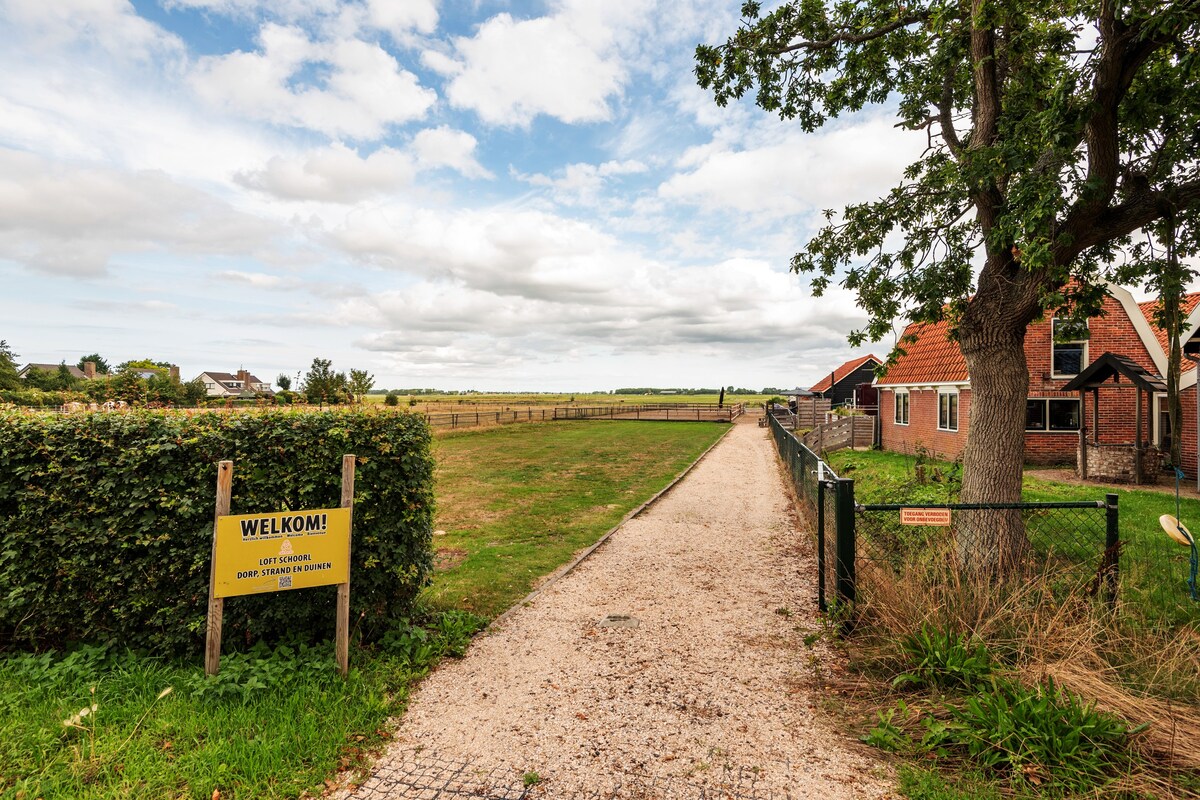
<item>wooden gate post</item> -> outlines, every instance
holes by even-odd
[[[345,583],[338,584],[337,593],[335,653],[339,671],[342,676],[348,675],[348,657],[350,589],[353,528],[353,508],[356,459],[355,455],[345,454],[342,460],[341,507],[350,509],[350,528],[347,540],[347,579]]]
[[[215,567],[217,551],[217,530],[219,519],[230,513],[233,462],[228,460],[219,462],[217,475],[215,511],[213,529],[213,538],[210,565],[210,582],[208,600],[205,657],[205,675],[215,675],[219,672],[223,618],[223,598],[215,598]]]

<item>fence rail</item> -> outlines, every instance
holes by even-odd
[[[476,427],[482,425],[524,422],[587,419],[638,420],[655,421],[701,421],[732,422],[745,413],[745,404],[701,404],[666,403],[654,404],[528,408],[523,410],[431,413],[423,415],[432,427],[453,428]]]

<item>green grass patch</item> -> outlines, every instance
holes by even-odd
[[[1122,542],[1122,595],[1128,612],[1140,614],[1156,625],[1174,626],[1183,623],[1200,621],[1200,603],[1191,602],[1186,584],[1189,551],[1168,539],[1158,522],[1160,514],[1176,514],[1174,494],[1146,489],[1118,489],[1045,480],[1040,469],[1028,469],[1023,477],[1023,498],[1027,501],[1050,502],[1102,501],[1109,492],[1118,495],[1119,535]],[[840,477],[854,479],[857,503],[956,503],[961,465],[884,451],[841,451],[829,454],[828,461]],[[1063,523],[1091,536],[1093,550],[1097,559],[1104,548],[1104,526],[1102,518],[1089,516],[1090,512],[1064,514]],[[1180,499],[1179,517],[1193,529],[1200,528],[1200,500],[1184,497]],[[1081,536],[1072,536],[1063,534],[1073,547],[1087,547]],[[916,482],[917,464],[924,466],[926,483]]]
[[[406,661],[386,654],[355,653],[355,667],[346,681],[337,675],[331,646],[226,656],[220,676],[206,681],[199,666],[172,664],[140,655],[87,648],[66,657],[24,655],[0,660],[0,796],[8,798],[210,798],[217,789],[223,798],[291,798],[320,790],[324,780],[338,769],[358,762],[381,738],[387,717],[400,710],[415,674]]]
[[[999,800],[1001,794],[995,784],[975,775],[954,774],[948,777],[935,770],[905,764],[898,769],[899,791],[910,800]]]
[[[527,594],[539,579],[568,561],[574,553],[593,543],[631,510],[658,491],[728,430],[727,426],[708,423],[580,421],[540,425],[518,425],[443,435],[435,439],[437,511],[434,528],[446,532],[433,538],[439,553],[433,582],[423,597],[434,608],[462,608],[490,617],[502,611]]]
[[[412,685],[442,656],[462,656],[470,637],[485,621],[462,609],[493,615],[522,597],[540,577],[555,570],[657,491],[729,428],[711,423],[581,422],[511,426],[449,434],[436,438],[438,526],[450,532],[434,541],[449,556],[425,595],[438,609],[423,605],[416,621],[399,620],[370,648],[354,647],[347,681],[336,675],[332,646],[285,645],[224,655],[218,678],[204,678],[201,652],[186,664],[98,647],[80,647],[66,654],[9,654],[0,656],[0,798],[211,798],[215,788],[223,798],[291,798],[322,793],[324,782],[339,770],[363,764],[385,738],[387,719],[402,712]]]

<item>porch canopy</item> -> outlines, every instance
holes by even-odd
[[[1144,438],[1143,407],[1143,393],[1146,397],[1147,419],[1151,413],[1153,394],[1167,392],[1167,386],[1162,378],[1151,373],[1127,357],[1110,352],[1105,352],[1063,387],[1063,391],[1079,391],[1081,416],[1079,435],[1079,470],[1081,478],[1088,479],[1088,452],[1087,429],[1083,422],[1083,409],[1086,403],[1086,394],[1090,389],[1093,400],[1092,424],[1093,428],[1092,444],[1098,452],[1100,448],[1099,390],[1106,385],[1110,387],[1121,384],[1123,378],[1136,389],[1133,453],[1133,481],[1139,484],[1144,481],[1143,456],[1149,444],[1149,437]],[[1155,464],[1155,475],[1158,468]]]

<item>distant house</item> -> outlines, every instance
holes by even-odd
[[[38,371],[50,373],[57,373],[62,365],[61,364],[29,363],[18,372],[18,377],[23,379],[33,371]],[[73,378],[82,380],[94,377],[94,371],[91,376],[76,366],[68,365],[67,368]]]
[[[830,400],[834,407],[853,404],[856,387],[865,384],[871,384],[875,378],[874,368],[882,362],[873,355],[867,355],[844,363],[809,388],[810,393]]]
[[[213,371],[202,372],[197,378],[204,383],[208,397],[226,397],[230,398],[242,396],[272,395],[271,384],[262,381],[246,370],[240,370],[235,374]]]

